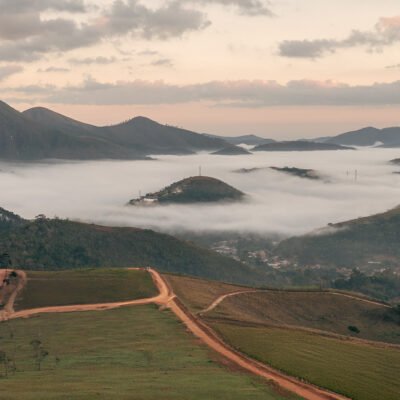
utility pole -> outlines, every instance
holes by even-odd
[[[356,168],[354,178],[355,178],[355,182],[359,181],[358,180],[358,171]]]

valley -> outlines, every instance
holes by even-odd
[[[399,76],[400,11],[396,0],[339,2],[254,0],[0,0],[0,400],[400,400],[400,83]]]

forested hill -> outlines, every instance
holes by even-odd
[[[279,245],[278,251],[281,256],[297,260],[301,264],[307,265],[320,264],[324,266],[338,266],[353,267],[362,266],[368,263],[381,263],[386,266],[400,266],[400,208],[396,208],[387,212],[380,214],[336,224],[332,224],[326,228],[311,234],[286,240]]]
[[[33,221],[26,221],[18,219],[7,227],[0,222],[4,229],[0,231],[0,251],[9,253],[15,265],[23,269],[51,270],[93,267],[117,267],[152,266],[163,271],[186,274],[218,280],[248,284],[254,284],[266,279],[260,272],[246,265],[208,250],[199,247],[189,242],[183,241],[167,235],[148,230],[132,228],[121,228],[107,227],[64,220],[40,217]]]

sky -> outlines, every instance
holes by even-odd
[[[400,5],[398,0],[338,0],[334,2],[325,0],[16,0],[0,0],[0,98],[19,110],[37,106],[44,106],[82,121],[98,125],[108,125],[139,115],[147,116],[161,122],[198,131],[224,135],[255,134],[279,139],[333,135],[366,126],[382,127],[400,125]]]
[[[400,169],[387,161],[399,156],[398,149],[361,148],[355,151],[298,152],[258,152],[251,155],[231,156],[217,156],[209,154],[199,154],[187,156],[160,156],[154,161],[107,161],[24,164],[0,163],[0,178],[2,183],[1,206],[28,219],[40,214],[113,226],[127,226],[148,228],[171,233],[178,231],[249,232],[266,235],[277,234],[288,236],[308,233],[333,223],[383,212],[398,205],[400,194]],[[142,194],[158,191],[176,181],[197,174],[199,164],[204,174],[220,179],[247,194],[245,202],[144,207],[125,206],[128,201]],[[316,169],[322,180],[308,180],[271,170],[269,166],[283,167],[288,166]],[[243,174],[235,172],[238,168],[266,167],[252,173]],[[355,182],[355,169],[359,178]]]

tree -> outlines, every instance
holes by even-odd
[[[41,367],[42,363],[46,358],[49,354],[49,353],[44,347],[42,343],[39,339],[35,339],[30,342],[30,343],[33,348],[34,352],[34,356],[36,363],[38,371],[41,371]]]
[[[0,363],[2,363],[4,367],[4,376],[7,377],[8,377],[8,364],[9,360],[5,351],[0,351]]]
[[[0,255],[0,267],[3,268],[8,268],[12,266],[12,263],[10,255],[6,252]]]
[[[11,324],[10,320],[7,320],[2,322],[3,325],[6,326],[9,331],[9,338],[12,344],[12,353],[11,357],[12,358],[8,357],[7,363],[8,370],[11,370],[14,374],[17,370],[16,361],[17,345],[15,339],[15,335],[13,327]]]
[[[358,328],[355,326],[348,326],[348,330],[354,333],[359,334],[360,332],[359,328]]]

